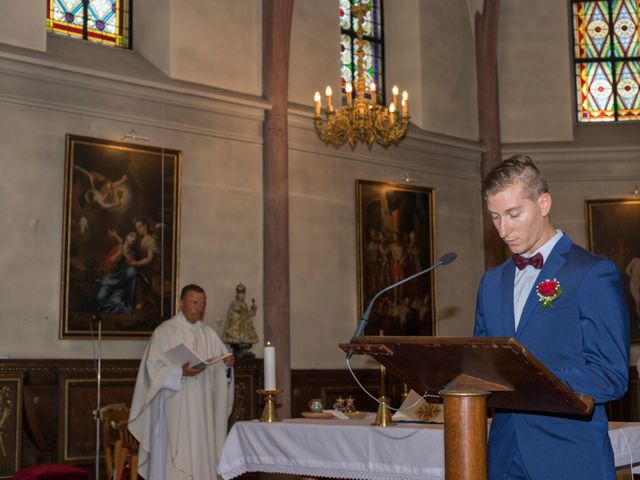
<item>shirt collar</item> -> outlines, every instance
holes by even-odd
[[[179,311],[178,316],[179,319],[181,324],[188,328],[192,331],[200,329],[202,321],[197,321],[193,324],[188,321],[184,315],[182,311]]]
[[[564,234],[560,229],[556,229],[556,233],[544,244],[536,251],[529,255],[522,255],[528,258],[538,253],[542,255],[545,262],[556,244]]]

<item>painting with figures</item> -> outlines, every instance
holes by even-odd
[[[380,290],[424,269],[433,263],[433,224],[434,192],[431,188],[391,183],[356,180],[358,268],[358,294],[360,318],[370,302]],[[384,335],[436,335],[433,274],[426,274],[397,287],[379,297],[373,306],[365,332],[366,335],[378,335],[382,331]]]
[[[96,329],[96,322],[101,320],[103,336],[119,338],[148,336],[158,324],[175,313],[177,278],[181,153],[174,150],[103,140],[67,134],[66,151],[60,334],[61,338],[80,338],[90,336]]]
[[[593,253],[607,257],[617,265],[622,275],[623,288],[629,314],[631,342],[636,343],[640,342],[640,241],[638,241],[638,228],[640,216],[640,198],[620,199],[589,200],[585,202],[589,248]]]

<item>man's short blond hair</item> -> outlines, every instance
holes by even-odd
[[[482,181],[481,190],[482,195],[485,200],[488,198],[517,183],[521,183],[524,197],[533,200],[538,198],[544,193],[548,193],[548,183],[530,157],[526,155],[519,154],[511,157],[503,161],[489,172]]]

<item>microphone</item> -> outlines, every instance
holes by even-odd
[[[371,300],[362,318],[353,335],[353,337],[361,336],[364,332],[370,314],[375,301],[384,293],[396,287],[427,273],[443,265],[446,265],[454,261],[457,257],[457,253],[453,252],[447,252],[439,258],[438,262],[423,270],[401,280],[379,291]],[[347,353],[347,359],[350,359],[352,355],[352,348]]]

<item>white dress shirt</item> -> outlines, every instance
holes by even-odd
[[[514,308],[515,328],[517,330],[522,312],[527,299],[536,280],[541,270],[537,269],[530,265],[528,265],[520,271],[516,266],[514,282]],[[531,254],[521,256],[529,258],[540,252],[545,263],[553,248],[563,235],[562,231],[557,229],[555,235],[536,251]]]

